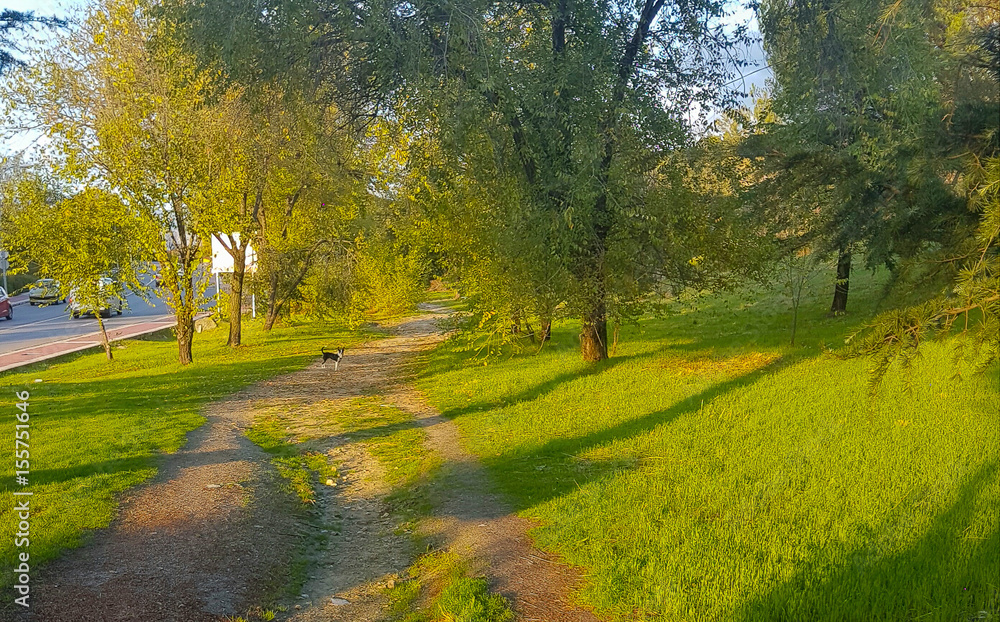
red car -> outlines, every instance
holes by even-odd
[[[0,286],[0,317],[5,317],[9,322],[13,317],[13,307],[6,291]]]

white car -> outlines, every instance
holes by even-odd
[[[106,292],[104,305],[98,309],[85,308],[81,303],[77,301],[76,289],[72,290],[67,300],[70,310],[70,314],[72,318],[76,318],[92,314],[100,313],[101,317],[107,318],[111,317],[112,310],[119,316],[123,311],[123,303],[121,298],[116,292],[114,281],[109,278],[105,277],[98,280],[98,284],[102,292]]]

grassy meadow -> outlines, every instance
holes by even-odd
[[[827,318],[833,279],[814,279],[802,302],[795,347],[789,345],[791,307],[779,291],[696,299],[675,305],[670,316],[622,328],[614,358],[594,366],[580,362],[575,324],[560,324],[542,351],[476,363],[454,342],[435,351],[418,384],[434,404],[459,425],[469,449],[478,455],[523,516],[536,520],[535,542],[583,569],[587,582],[578,599],[614,620],[766,620],[895,620],[948,621],[1000,615],[1000,379],[996,365],[984,375],[950,381],[954,368],[948,342],[928,344],[907,386],[899,373],[889,377],[875,400],[867,398],[867,361],[838,359],[826,354],[875,312],[882,296],[884,276],[858,273],[852,280],[848,316]]]
[[[316,359],[321,345],[356,343],[365,337],[342,324],[321,322],[293,323],[263,333],[260,322],[244,321],[244,346],[234,350],[225,346],[225,327],[195,336],[193,365],[183,367],[177,363],[177,346],[171,337],[125,341],[116,346],[114,362],[106,362],[103,351],[92,350],[0,374],[0,395],[6,395],[7,424],[0,429],[0,445],[14,447],[15,391],[29,390],[31,474],[28,488],[31,492],[31,568],[58,555],[61,550],[81,545],[87,530],[107,526],[113,517],[119,494],[156,474],[158,456],[178,450],[185,442],[187,433],[203,424],[202,407],[255,382],[304,367]],[[15,521],[12,515],[14,482],[13,455],[0,483],[0,556],[5,570],[0,582],[8,586],[12,579]]]

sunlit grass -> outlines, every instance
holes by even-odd
[[[79,546],[87,530],[108,526],[114,514],[118,494],[156,474],[157,457],[180,449],[188,432],[204,423],[201,407],[255,382],[303,367],[316,358],[321,345],[346,344],[363,340],[363,335],[348,332],[343,325],[332,323],[293,323],[264,334],[258,322],[244,323],[244,346],[235,350],[225,347],[225,328],[196,335],[193,364],[184,368],[177,363],[177,345],[171,340],[126,341],[115,352],[115,361],[107,363],[102,352],[92,351],[0,374],[0,404],[9,415],[0,431],[0,444],[13,448],[15,391],[29,390],[31,465],[28,490],[32,491],[30,554],[32,568],[69,547]],[[2,584],[10,584],[16,522],[13,515],[13,454],[0,479],[0,558],[3,562]]]
[[[330,464],[326,456],[319,452],[302,449],[288,437],[283,419],[271,412],[266,415],[257,417],[245,434],[248,438],[272,456],[272,463],[286,484],[288,491],[292,493],[303,503],[314,503],[316,499],[316,486],[330,480],[335,480],[337,476],[336,468]]]
[[[824,346],[836,346],[875,310],[882,279],[866,275],[853,278],[849,317],[826,318],[832,284],[818,281],[803,307],[795,348],[788,345],[791,312],[776,294],[715,297],[675,306],[672,316],[623,328],[615,358],[595,366],[580,363],[574,325],[561,325],[542,353],[469,365],[469,354],[444,346],[435,353],[419,384],[433,402],[459,425],[467,442],[523,514],[542,523],[534,534],[539,545],[582,567],[588,582],[580,598],[615,619],[714,620],[956,620],[998,610],[1000,542],[1000,376],[997,369],[954,383],[948,343],[930,344],[913,374],[909,391],[899,375],[887,382],[876,401],[868,401],[866,362],[837,360],[824,353]]]
[[[388,622],[511,622],[515,618],[507,601],[502,595],[491,592],[486,579],[471,575],[468,560],[453,552],[437,551],[421,556],[407,571],[407,580],[388,591],[390,603]]]

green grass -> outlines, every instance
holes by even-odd
[[[487,581],[483,578],[466,576],[449,583],[444,589],[438,602],[438,606],[441,611],[443,619],[449,622],[506,622],[513,621],[514,617],[506,601],[502,596],[490,592]]]
[[[285,420],[272,412],[256,419],[246,435],[250,440],[272,455],[272,461],[280,476],[287,482],[288,490],[304,503],[315,503],[316,481],[324,482],[328,479],[337,479],[337,469],[331,465],[324,454],[300,448],[286,432]]]
[[[264,334],[258,322],[244,322],[244,346],[236,350],[226,348],[224,328],[195,336],[194,364],[183,368],[176,361],[177,348],[173,341],[155,337],[140,341],[127,341],[115,350],[115,361],[107,363],[102,352],[90,351],[0,374],[0,396],[7,395],[8,424],[0,428],[0,444],[13,448],[15,391],[29,390],[32,500],[30,551],[32,568],[58,555],[63,549],[79,546],[88,530],[107,526],[112,519],[119,494],[156,474],[158,456],[178,450],[185,442],[187,433],[204,423],[200,408],[257,381],[302,368],[316,358],[320,346],[360,341],[364,335],[349,333],[343,325],[331,323],[293,323]],[[16,523],[13,513],[13,455],[0,482],[0,557],[4,568],[0,583],[11,584]]]
[[[539,545],[582,567],[587,581],[579,598],[613,619],[701,620],[959,620],[986,613],[1000,616],[1000,374],[995,366],[984,375],[953,382],[948,343],[929,344],[913,373],[910,393],[898,375],[887,380],[877,400],[867,400],[867,362],[829,357],[823,348],[837,345],[879,306],[885,277],[860,274],[853,277],[848,317],[826,318],[833,280],[817,278],[802,305],[796,347],[789,347],[790,310],[778,294],[706,297],[675,304],[671,316],[623,328],[615,358],[593,366],[580,362],[575,325],[561,324],[540,354],[473,362],[456,344],[436,350],[419,383],[434,404],[459,425],[469,449],[478,455],[522,514],[541,523],[533,534]]]
[[[441,459],[424,447],[426,433],[415,424],[411,415],[385,402],[383,397],[375,395],[343,400],[330,400],[303,406],[273,408],[258,415],[247,435],[251,440],[273,455],[278,470],[289,483],[290,489],[304,502],[312,502],[315,498],[314,482],[336,477],[336,467],[327,463],[327,457],[313,448],[334,436],[343,436],[352,441],[360,441],[385,470],[384,477],[391,490],[387,500],[389,506],[408,527],[409,522],[424,515],[430,507],[426,486],[441,463]]]
[[[408,569],[409,580],[398,584],[389,591],[390,606],[389,619],[394,622],[510,622],[514,620],[514,616],[505,597],[490,591],[488,583],[484,578],[471,575],[467,560],[453,552],[435,551],[422,556]]]

